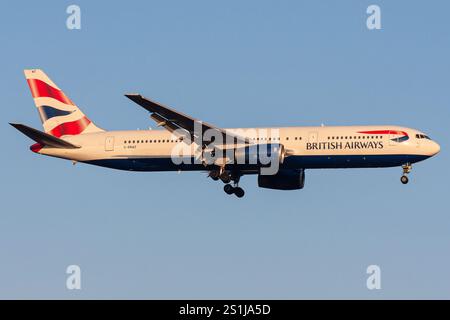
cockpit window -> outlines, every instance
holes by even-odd
[[[416,138],[419,139],[426,139],[430,140],[432,139],[428,136],[423,134],[416,134]]]

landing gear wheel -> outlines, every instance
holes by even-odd
[[[235,188],[231,185],[230,184],[226,184],[224,187],[224,192],[228,194],[229,195],[233,194],[235,192]]]
[[[226,184],[230,183],[231,181],[231,177],[229,173],[225,171],[221,174],[220,175],[220,179]]]
[[[215,181],[217,181],[219,178],[219,172],[216,170],[212,170],[211,172],[210,170],[209,177],[210,177]]]
[[[236,187],[234,191],[235,195],[239,198],[241,198],[245,195],[245,191],[242,188],[238,187],[237,188]]]
[[[411,171],[412,169],[412,165],[409,163],[407,163],[403,165],[402,164],[403,174],[400,180],[403,184],[407,184],[409,180],[407,176]]]
[[[400,181],[404,184],[407,184],[409,180],[407,176],[405,175],[403,175],[400,180],[402,180]]]

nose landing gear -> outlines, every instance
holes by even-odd
[[[407,184],[409,181],[408,177],[406,176],[411,172],[412,168],[412,165],[409,163],[402,165],[403,173],[403,174],[400,179],[403,184]]]

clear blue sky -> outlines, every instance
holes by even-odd
[[[450,234],[449,185],[450,30],[448,1],[257,1],[46,1],[42,2],[14,1],[3,6],[0,22],[2,72],[0,79],[2,153],[0,171],[0,298],[450,298]],[[12,120],[40,128],[40,122],[23,75],[24,68],[42,68],[98,125],[107,129],[144,129],[153,124],[144,110],[122,96],[127,92],[139,92],[201,119],[222,127],[378,124],[396,124],[421,129],[441,144],[441,154],[414,167],[407,186],[400,184],[401,169],[337,170],[307,171],[306,189],[292,192],[271,191],[257,188],[255,177],[243,177],[242,184],[248,193],[242,200],[224,194],[221,183],[214,182],[201,173],[127,173],[35,155],[28,150],[31,141],[6,124]],[[82,266],[82,291],[65,290],[66,267],[72,263]],[[369,291],[366,287],[366,266],[377,263],[382,269],[382,291]],[[65,27],[67,5],[77,3],[82,9],[82,30],[70,31]],[[366,27],[366,6],[375,3],[382,9],[382,31],[369,31]]]

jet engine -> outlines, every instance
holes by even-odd
[[[274,175],[258,175],[258,186],[262,188],[274,189],[281,190],[292,190],[301,189],[304,187],[305,179],[305,169],[294,170],[288,169],[283,169],[278,171],[278,173]]]

